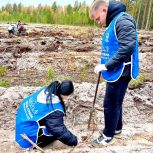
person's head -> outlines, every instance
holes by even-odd
[[[90,18],[97,21],[99,25],[106,25],[106,20],[108,8],[109,2],[109,0],[95,0],[92,4],[90,8],[89,13]]]
[[[52,96],[54,95],[58,96],[60,100],[62,105],[63,105],[64,110],[66,113],[65,108],[65,106],[63,100],[66,100],[68,97],[69,96],[74,92],[74,87],[72,81],[68,80],[65,80],[60,83],[59,81],[55,81],[51,83],[51,84],[47,86],[45,90],[46,96],[46,101],[47,103],[52,105]]]
[[[74,91],[74,87],[72,81],[69,80],[66,80],[62,81],[62,83],[58,86],[57,90],[60,95],[61,96],[63,100],[68,98],[68,96],[72,94]]]
[[[18,24],[19,25],[21,25],[21,21],[19,19]]]

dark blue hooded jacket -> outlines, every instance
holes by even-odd
[[[119,42],[119,46],[120,46],[117,52],[105,65],[108,70],[112,70],[117,68],[121,63],[126,62],[130,62],[131,60],[130,58],[133,52],[136,42],[136,23],[134,19],[129,15],[125,14],[118,19],[116,23],[116,34]],[[108,11],[106,21],[106,26],[110,26],[109,25],[115,16],[122,12],[126,12],[126,6],[122,3],[118,1],[113,1],[113,0],[109,2],[109,4]],[[123,72],[122,76],[130,76],[131,70],[131,65],[126,65]]]
[[[50,131],[56,139],[62,142],[67,145],[72,146],[76,146],[78,142],[77,139],[77,137],[70,132],[67,128],[64,123],[64,115],[61,111],[57,110],[56,111],[47,116],[40,121],[41,126],[42,125],[45,125],[48,131]]]

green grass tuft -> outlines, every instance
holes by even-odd
[[[1,66],[0,69],[0,77],[4,76],[5,75],[7,71],[7,67],[5,66]]]
[[[144,74],[140,74],[136,80],[131,80],[129,86],[130,89],[133,89],[138,88],[144,83],[146,79]]]
[[[2,79],[0,79],[0,87],[10,87],[11,83],[11,81]]]

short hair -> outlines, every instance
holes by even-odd
[[[104,6],[103,5],[108,7],[109,5],[109,0],[95,0],[92,4],[89,10],[89,16],[92,20],[93,18],[94,13],[98,10],[100,6]]]

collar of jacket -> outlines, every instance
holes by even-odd
[[[118,1],[110,0],[107,14],[106,21],[106,27],[109,26],[109,25],[115,16],[122,12],[125,12],[126,11],[126,7],[123,3]]]

